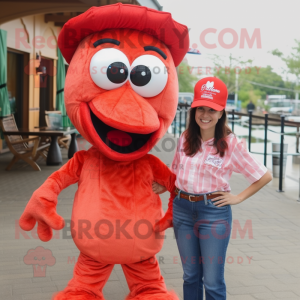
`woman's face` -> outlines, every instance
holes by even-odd
[[[213,109],[209,107],[203,106],[201,106],[196,108],[195,119],[196,122],[202,130],[207,130],[215,128],[216,125],[218,121],[222,116],[223,115],[223,111],[218,111]]]

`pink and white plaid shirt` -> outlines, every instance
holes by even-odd
[[[232,172],[241,173],[251,184],[258,180],[266,173],[267,169],[264,165],[257,161],[248,151],[240,140],[233,134],[228,135],[226,139],[228,145],[228,149],[222,159],[216,152],[215,148],[211,145],[214,138],[204,142],[202,140],[202,152],[198,151],[193,157],[186,156],[183,150],[184,134],[182,134],[179,140],[174,158],[171,166],[171,170],[176,176],[176,180],[175,185],[181,190],[190,193],[197,194],[206,193],[214,191],[230,191],[229,179],[230,179]]]

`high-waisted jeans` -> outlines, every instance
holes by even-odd
[[[224,277],[224,266],[226,258],[226,252],[230,237],[232,221],[232,214],[230,205],[222,207],[216,207],[211,200],[207,200],[205,195],[205,200],[197,202],[191,202],[185,199],[176,196],[173,201],[173,223],[175,235],[180,255],[184,273],[183,277],[184,281],[183,290],[184,296],[184,300],[203,300],[203,285],[205,289],[206,300],[222,300],[226,299],[226,287]]]

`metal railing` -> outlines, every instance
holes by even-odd
[[[180,136],[181,134],[186,128],[187,121],[188,117],[188,110],[190,109],[190,105],[186,104],[179,104],[177,108],[176,114],[174,120],[172,124],[174,138],[177,134],[178,135]]]
[[[248,150],[254,154],[262,154],[264,157],[264,165],[267,166],[267,155],[278,155],[278,152],[267,153],[267,145],[268,131],[279,134],[280,136],[279,169],[279,183],[278,192],[283,192],[282,186],[283,184],[283,162],[284,156],[300,156],[299,149],[299,137],[300,135],[299,130],[300,126],[300,122],[289,121],[285,120],[285,115],[281,115],[280,118],[270,117],[267,113],[263,116],[257,115],[253,115],[251,111],[248,114],[237,112],[234,109],[230,112],[227,111],[228,122],[231,123],[232,132],[234,132],[234,126],[236,122],[241,122],[241,119],[236,119],[235,116],[241,117],[244,116],[248,117],[248,122],[243,122],[242,126],[243,125],[247,125],[249,129],[248,134]],[[174,137],[181,134],[186,128],[188,116],[187,116],[190,106],[186,104],[179,104],[177,110],[172,126]],[[253,125],[253,119],[260,120],[264,128],[264,152],[255,152],[251,151],[251,141]],[[284,132],[285,126],[294,127],[298,128],[295,134],[296,140],[296,153],[284,153],[284,135],[288,135]],[[276,132],[268,128],[271,121],[274,126],[280,125],[280,132]],[[299,197],[298,201],[300,201],[300,175],[299,178]],[[292,134],[288,134],[289,136]]]

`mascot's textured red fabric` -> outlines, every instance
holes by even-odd
[[[75,243],[81,252],[74,270],[74,277],[63,291],[54,296],[55,300],[72,300],[103,299],[102,290],[115,264],[121,264],[130,290],[127,299],[178,299],[174,293],[167,290],[155,256],[161,249],[163,242],[162,236],[154,232],[153,228],[158,220],[162,228],[168,228],[171,209],[164,217],[159,196],[153,193],[151,186],[153,181],[163,184],[172,193],[174,189],[174,176],[166,166],[156,157],[147,153],[164,134],[174,118],[177,106],[178,84],[175,66],[181,62],[189,47],[188,28],[174,21],[169,13],[161,12],[139,6],[117,4],[101,7],[93,7],[81,15],[68,21],[61,31],[58,42],[63,55],[70,64],[67,75],[65,89],[65,101],[68,115],[77,129],[93,146],[87,151],[79,151],[59,170],[52,174],[40,188],[34,192],[20,219],[20,226],[25,230],[31,230],[38,221],[38,235],[43,242],[52,238],[52,229],[58,230],[64,228],[64,219],[56,213],[57,198],[61,190],[74,183],[78,183],[78,189],[75,196],[72,214],[71,232]]]

